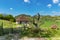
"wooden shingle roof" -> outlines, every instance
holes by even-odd
[[[20,16],[16,18],[16,21],[19,21],[17,22],[22,21],[29,21],[29,18],[25,16]]]

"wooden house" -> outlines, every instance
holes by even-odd
[[[29,18],[26,16],[20,16],[16,18],[16,24],[18,24],[25,23],[25,24],[29,22]]]

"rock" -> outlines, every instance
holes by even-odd
[[[57,29],[57,25],[53,25],[52,24],[51,29]]]

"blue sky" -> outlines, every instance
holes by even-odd
[[[7,14],[11,14],[15,16],[20,14],[24,14],[33,15],[37,14],[38,12],[42,15],[60,15],[60,0],[0,0],[0,13]]]

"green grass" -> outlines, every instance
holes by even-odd
[[[52,24],[53,26],[54,22],[50,21],[45,21],[44,24],[43,23],[40,27],[42,28],[46,28],[47,29],[51,27]]]
[[[23,26],[21,24],[17,24],[14,22],[12,22],[4,20],[0,20],[0,25],[3,21],[3,28],[16,28],[18,26]]]
[[[45,21],[40,27],[44,29],[48,29],[51,30],[51,26],[55,24],[56,24],[59,29],[59,31],[58,29],[56,35],[54,32],[55,36],[49,39],[51,39],[56,37],[60,37],[60,20],[58,21],[53,22],[55,21]],[[18,26],[24,26],[21,24],[17,24],[14,22],[12,22],[4,20],[0,20],[0,25],[3,21],[3,27],[6,28],[16,28]],[[32,25],[31,23],[30,26]]]
[[[55,21],[45,21],[44,24],[43,23],[40,27],[44,29],[48,29],[51,30],[51,26],[55,24],[56,26],[57,24],[57,26],[59,29],[59,30],[55,30],[58,32],[55,34],[56,33],[52,33],[56,35],[54,37],[60,37],[60,25],[60,20],[58,21],[53,22]]]

